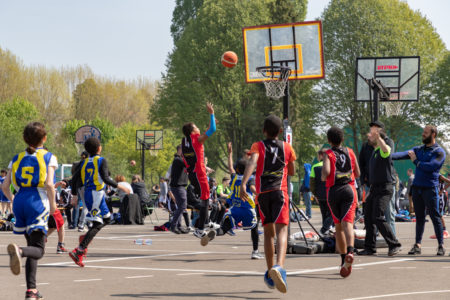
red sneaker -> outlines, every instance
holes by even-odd
[[[69,251],[64,247],[64,244],[60,245],[59,246],[58,244],[57,249],[56,253],[58,254],[61,254]]]
[[[340,271],[340,275],[344,278],[348,277],[351,273],[352,269],[352,265],[354,258],[354,257],[353,253],[348,253],[345,257],[344,263],[341,267]]]
[[[75,263],[81,267],[84,267],[83,258],[86,254],[87,253],[86,249],[83,251],[79,250],[78,247],[73,250],[73,251],[69,253],[69,255]]]

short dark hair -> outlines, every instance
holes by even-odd
[[[26,150],[29,154],[33,154],[36,150],[37,146],[39,146],[39,145],[47,134],[45,128],[44,124],[43,124],[39,122],[32,122],[28,124],[27,124],[23,132],[23,137],[24,141],[28,144],[28,148]]]
[[[182,148],[181,144],[180,144],[176,146],[176,150],[178,151]]]
[[[437,127],[433,125],[428,124],[428,125],[425,126],[428,127],[429,127],[431,131],[431,133],[434,133],[436,138],[438,134],[438,132]]]
[[[7,171],[3,169],[0,171],[0,173],[7,173]]]
[[[335,126],[332,126],[327,132],[327,137],[329,142],[333,145],[337,146],[341,144],[342,142],[344,137],[344,133],[342,129]]]
[[[263,129],[266,133],[268,138],[276,138],[278,135],[282,126],[282,122],[280,118],[272,114],[268,116],[267,116],[264,121],[264,125]]]
[[[190,122],[189,123],[185,123],[182,128],[182,131],[185,137],[189,137],[194,129],[194,123]]]
[[[87,158],[88,156],[89,158],[89,153],[87,151],[83,151],[80,156],[83,157]]]
[[[325,152],[325,149],[320,149],[317,153],[318,155],[322,155],[325,154],[326,150]]]
[[[95,137],[89,137],[84,143],[84,145],[85,149],[90,156],[94,156],[98,153],[99,147],[100,149],[101,144],[99,139]]]
[[[236,165],[236,166],[235,170],[237,174],[242,175],[245,171],[247,164],[247,160],[242,158],[240,159],[239,159]]]

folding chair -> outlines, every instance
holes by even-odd
[[[146,215],[144,216],[144,220],[147,215],[149,216],[150,220],[150,221],[153,225],[152,213],[154,213],[154,215],[159,224],[159,219],[157,215],[156,210],[157,206],[156,206],[158,194],[151,194],[150,197],[149,201],[143,201],[142,204],[142,208],[146,213]]]

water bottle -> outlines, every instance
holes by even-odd
[[[133,242],[137,245],[152,245],[152,240],[150,239],[137,239]]]

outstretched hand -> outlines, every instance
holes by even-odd
[[[208,102],[206,104],[207,110],[209,114],[214,114],[214,108],[212,103]]]

